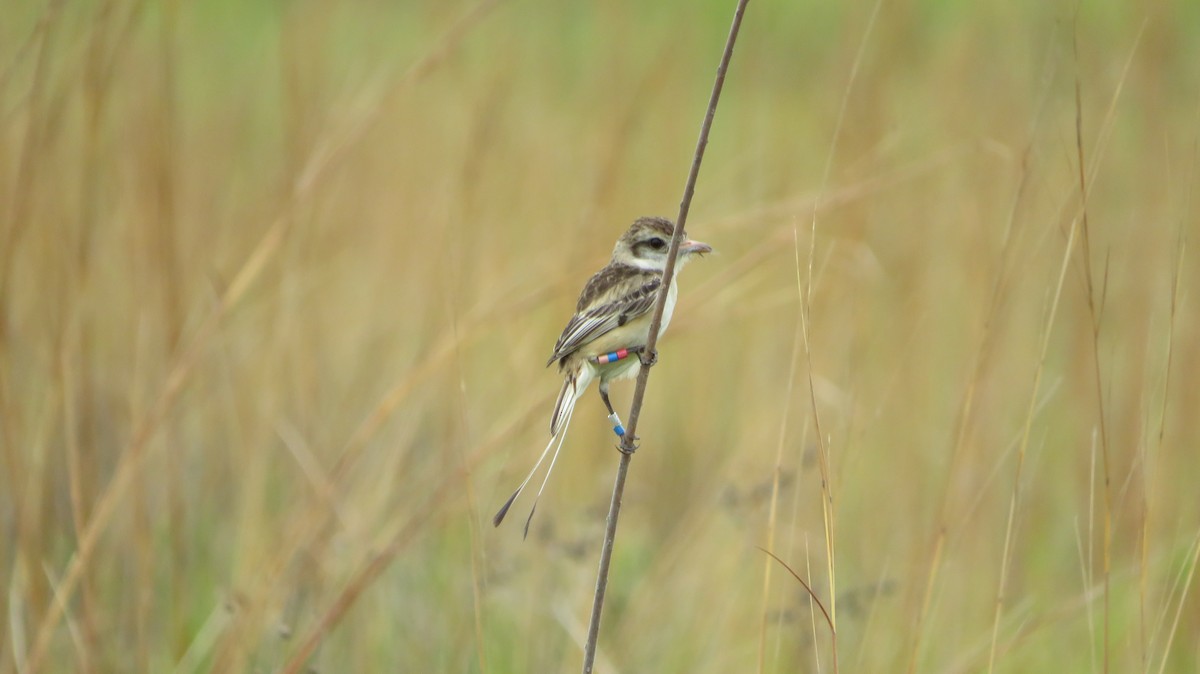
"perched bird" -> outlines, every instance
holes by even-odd
[[[609,264],[589,279],[579,298],[575,315],[569,320],[557,342],[546,366],[556,363],[565,379],[550,420],[550,441],[529,474],[493,518],[494,525],[499,526],[513,503],[536,472],[553,446],[554,453],[525,525],[526,536],[538,501],[553,468],[567,431],[576,402],[594,379],[599,379],[599,392],[617,434],[623,437],[624,431],[607,395],[612,380],[635,377],[644,363],[651,364],[655,355],[645,353],[653,310],[662,286],[674,224],[670,220],[658,217],[640,217],[616,242]],[[679,247],[675,268],[675,276],[692,258],[713,251],[709,244],[685,239]],[[668,289],[659,332],[660,337],[669,324],[677,297],[678,286],[673,281]]]

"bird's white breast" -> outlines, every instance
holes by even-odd
[[[669,288],[664,306],[663,313],[658,336],[661,337],[669,325],[677,299],[678,293],[678,284],[673,281]]]

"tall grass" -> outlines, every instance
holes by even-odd
[[[260,3],[97,0],[15,3],[0,22],[0,446],[0,671],[354,671],[541,672],[577,667],[615,453],[599,402],[587,398],[530,537],[481,525],[543,441],[556,378],[541,365],[582,284],[637,214],[673,214],[730,9],[723,3]],[[688,268],[640,427],[647,449],[628,485],[596,671],[786,672],[831,667],[825,620],[790,574],[770,573],[757,546],[767,547],[836,607],[838,658],[845,671],[1113,671],[1188,672],[1200,667],[1195,571],[1200,530],[1196,313],[1200,113],[1200,10],[1192,3],[1086,5],[1039,3],[883,3],[868,35],[874,2],[817,7],[762,2],[747,16],[687,226],[720,253]],[[1086,164],[1086,258],[1081,249],[1080,147]],[[796,338],[803,300],[810,360]],[[1076,144],[1076,75],[1083,132]]]

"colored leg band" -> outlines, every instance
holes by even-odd
[[[593,357],[591,361],[596,364],[602,365],[619,361],[627,357],[632,353],[636,353],[642,351],[638,346],[631,349],[622,348],[616,351]]]
[[[625,430],[617,414],[615,413],[608,415],[608,419],[613,426],[614,433],[619,437],[624,437],[625,433]]]

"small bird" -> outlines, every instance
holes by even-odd
[[[525,525],[525,537],[538,502],[551,473],[564,440],[576,403],[593,380],[599,379],[599,392],[618,437],[625,433],[608,397],[609,385],[612,380],[636,377],[643,365],[652,365],[656,354],[645,353],[653,310],[660,293],[674,226],[670,220],[659,217],[642,217],[637,219],[617,241],[608,264],[588,280],[579,298],[575,315],[569,320],[555,346],[546,366],[557,362],[564,381],[550,420],[550,441],[529,474],[493,518],[493,525],[499,526],[513,503],[536,472],[553,446],[554,453]],[[678,251],[675,269],[676,276],[692,258],[713,251],[708,244],[686,239],[686,232]],[[668,289],[659,332],[660,337],[669,324],[677,297],[678,286],[673,281]]]

